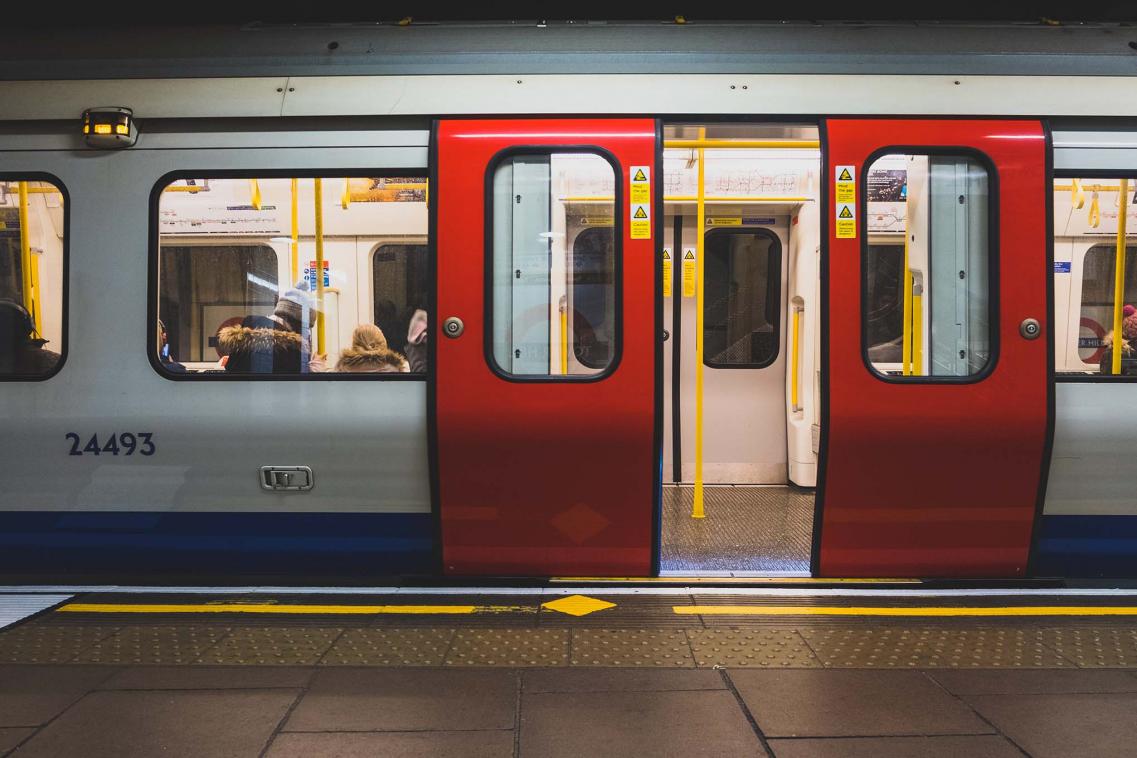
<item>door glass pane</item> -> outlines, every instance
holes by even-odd
[[[900,236],[898,278],[896,250],[884,251],[881,245],[867,244],[863,269],[867,296],[863,305],[868,359],[874,370],[891,378],[923,379],[968,377],[982,373],[990,363],[992,325],[989,274],[991,268],[989,224],[990,197],[988,172],[977,160],[961,156],[889,154],[881,157],[869,167],[867,186],[861,189],[867,203],[868,234]],[[896,305],[899,303],[899,336],[896,332]],[[898,287],[898,297],[889,293]]]
[[[704,364],[713,367],[764,367],[775,361],[779,348],[779,323],[781,284],[780,243],[775,235],[765,230],[717,230],[707,233],[705,240]]]
[[[493,172],[491,278],[491,322],[492,356],[498,370],[511,376],[583,378],[603,372],[614,362],[618,336],[615,332],[617,255],[614,242],[619,228],[608,224],[580,227],[615,218],[615,170],[607,160],[590,152],[517,154],[499,162]]]

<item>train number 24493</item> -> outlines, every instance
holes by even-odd
[[[137,452],[143,456],[150,456],[155,453],[156,447],[153,441],[153,433],[133,433],[127,432],[109,435],[101,446],[97,434],[92,434],[86,444],[81,447],[82,439],[79,434],[73,432],[64,435],[71,443],[71,448],[69,454],[73,456],[106,454],[115,456],[122,455],[130,456]]]

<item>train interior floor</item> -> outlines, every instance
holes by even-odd
[[[692,519],[693,486],[685,485],[663,487],[663,519],[661,562],[661,573],[678,575],[761,576],[809,576],[812,532],[815,500],[813,492],[785,486],[709,485],[704,488],[704,519]]]
[[[1137,726],[1137,595],[999,595],[759,594],[695,588],[629,591],[552,588],[527,594],[506,588],[480,595],[403,589],[387,595],[215,593],[0,596],[0,610],[15,603],[32,616],[0,630],[0,755],[27,756],[434,756],[774,756],[778,758],[939,756],[1060,758],[1132,755]]]

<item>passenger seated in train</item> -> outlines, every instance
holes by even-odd
[[[1137,375],[1137,355],[1134,351],[1134,342],[1137,338],[1137,307],[1126,303],[1123,310],[1121,376]],[[1101,374],[1112,375],[1113,339],[1113,332],[1111,331],[1104,337],[1103,341],[1105,348],[1102,353],[1099,368]]]
[[[411,372],[420,373],[426,373],[428,360],[428,348],[427,344],[428,330],[428,321],[427,312],[422,309],[415,309],[409,323],[405,352]]]
[[[158,319],[159,358],[164,368],[175,373],[185,373],[186,369],[182,364],[173,359],[169,347],[167,330],[162,320]]]
[[[218,346],[228,357],[224,369],[230,373],[291,374],[301,373],[302,357],[304,353],[301,334],[286,327],[271,317],[259,316],[246,316],[239,325],[222,328],[218,334]]]
[[[35,375],[40,376],[50,374],[59,363],[61,355],[44,348],[47,340],[36,337],[34,324],[30,314],[25,307],[13,300],[0,300],[0,374],[25,375]]]
[[[335,368],[337,372],[360,373],[385,373],[410,372],[410,366],[406,358],[400,354],[389,349],[387,341],[381,329],[373,324],[366,323],[357,326],[353,332],[351,347],[344,349]]]
[[[310,291],[308,281],[301,281],[280,296],[270,319],[284,328],[300,335],[302,359],[300,373],[316,373],[326,371],[326,355],[317,355],[312,353],[312,328],[315,324],[318,312],[317,305]]]

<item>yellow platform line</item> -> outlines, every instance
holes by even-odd
[[[706,605],[702,606],[673,606],[674,613],[682,615],[736,615],[759,616],[886,616],[909,617],[957,617],[1068,616],[1137,616],[1137,607],[1095,606],[1019,606],[997,607],[899,607],[813,606]]]
[[[668,576],[654,577],[552,577],[549,582],[584,583],[614,583],[618,582],[635,583],[678,584],[816,584],[820,585],[841,584],[922,584],[922,580],[907,578],[834,578],[762,576],[742,576],[736,577],[714,576]]]
[[[56,609],[61,612],[82,613],[200,614],[207,613],[292,614],[327,615],[333,614],[350,615],[405,614],[465,615],[483,612],[508,612],[533,609],[516,606],[432,605],[325,605],[234,603],[183,604],[127,604],[71,603]]]

